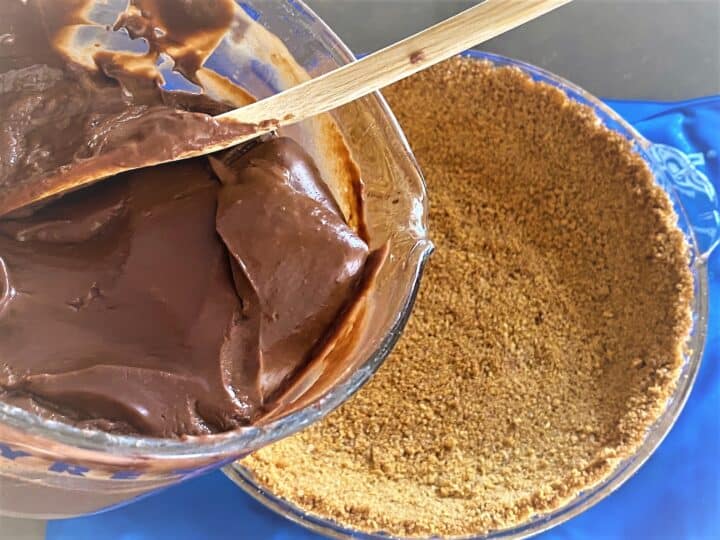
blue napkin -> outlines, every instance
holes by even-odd
[[[576,518],[539,536],[543,540],[582,539],[586,538],[696,540],[720,539],[720,468],[716,463],[720,457],[720,257],[716,250],[710,261],[710,321],[706,351],[695,387],[683,412],[669,435],[649,461],[614,494]],[[48,523],[47,540],[165,540],[216,540],[270,539],[275,540],[320,540],[320,536],[290,522],[262,506],[241,491],[218,471],[171,488],[136,503],[100,515]],[[720,96],[678,103],[663,103],[608,101],[609,105],[630,122],[650,140],[674,146],[688,154],[699,169],[706,174],[720,192]]]

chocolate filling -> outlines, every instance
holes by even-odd
[[[291,139],[271,136],[247,148],[237,148],[215,156],[144,169],[117,176],[37,208],[26,209],[0,220],[0,255],[5,282],[0,318],[0,400],[101,430],[166,437],[223,432],[257,422],[305,368],[367,283],[368,244],[349,226],[311,157]],[[230,107],[200,94],[161,91],[153,65],[161,53],[172,55],[177,69],[190,80],[233,22],[234,2],[134,0],[116,26],[150,43],[146,55],[99,51],[93,56],[99,70],[83,68],[53,48],[65,28],[81,19],[84,2],[33,1],[2,3],[0,16],[0,189],[38,185],[36,179],[81,164],[100,167],[98,156],[115,160],[175,152],[176,146],[201,145],[222,135],[223,127],[210,116]]]

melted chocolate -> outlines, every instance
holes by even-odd
[[[167,437],[222,432],[259,421],[312,361],[357,300],[377,262],[368,265],[368,246],[348,225],[311,158],[291,139],[270,137],[247,148],[234,149],[211,158],[186,161],[123,174],[30,211],[0,220],[0,270],[5,284],[0,309],[0,399],[36,412],[104,430]],[[123,53],[100,52],[94,56],[100,69],[96,73],[72,64],[50,47],[59,25],[47,22],[46,1],[12,2],[0,5],[0,34],[13,37],[0,39],[0,186],[16,186],[41,173],[62,174],[65,165],[106,153],[116,159],[173,151],[173,145],[217,137],[212,115],[228,107],[200,95],[161,92],[154,74],[127,67]],[[151,41],[150,55],[187,50],[187,42],[214,47],[232,22],[228,2],[135,0],[117,25]],[[195,46],[193,54],[176,63],[190,79],[209,53]]]
[[[140,36],[150,44],[146,55],[99,49],[92,57],[98,69],[94,72],[68,62],[65,49],[54,49],[69,28],[85,23],[82,14],[88,0],[30,0],[27,5],[15,0],[0,7],[0,35],[11,36],[11,43],[0,42],[0,118],[6,119],[0,137],[0,212],[5,213],[25,205],[42,194],[72,189],[82,179],[103,177],[115,171],[114,167],[139,168],[149,163],[176,159],[188,152],[254,132],[257,126],[217,120],[211,116],[231,109],[230,105],[214,102],[201,94],[161,91],[162,78],[156,66],[161,52],[172,56],[176,68],[191,79],[233,23],[234,1],[228,0],[207,3],[196,0],[136,0],[119,20],[118,27],[139,27],[142,19],[147,27]],[[191,33],[190,27],[201,29]]]
[[[120,17],[115,26],[116,30],[124,27],[132,38],[144,38],[148,43],[150,48],[148,56],[155,58],[163,52],[175,60],[175,69],[189,79],[197,82],[196,73],[226,33],[233,18],[235,7],[234,0],[218,0],[210,2],[167,0],[131,0],[129,10]]]

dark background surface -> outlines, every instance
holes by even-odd
[[[720,0],[576,0],[570,4],[484,44],[479,48],[529,62],[567,78],[597,96],[630,99],[677,100],[720,93]],[[307,4],[316,11],[354,52],[372,52],[478,3],[465,0],[307,0]]]

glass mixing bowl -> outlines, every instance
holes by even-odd
[[[304,388],[312,398],[295,411],[265,424],[218,435],[182,440],[164,440],[133,436],[118,436],[48,420],[0,402],[0,514],[37,518],[69,517],[103,510],[221,466],[317,421],[351,396],[384,361],[402,331],[411,310],[424,263],[432,249],[426,230],[427,201],[422,175],[395,120],[382,97],[377,93],[331,113],[305,122],[290,131],[315,158],[326,180],[334,180],[334,153],[347,153],[346,146],[360,170],[364,184],[366,222],[372,249],[389,240],[391,250],[365,306],[365,321],[350,347],[342,349],[342,372],[335,373],[337,384],[324,386],[313,380]],[[243,32],[230,31],[205,66],[242,86],[257,97],[264,97],[354,60],[350,52],[323,23],[298,0],[273,1],[249,0],[237,3]],[[87,15],[92,24],[83,25],[75,36],[82,46],[97,40],[110,48],[136,50],[144,44],[106,31],[127,4],[127,0],[96,0]],[[181,87],[188,84],[173,73],[171,64],[161,68],[169,86]],[[329,148],[324,143],[331,130],[338,128],[346,142]],[[331,185],[342,196],[343,186]]]
[[[528,64],[496,55],[472,51],[466,54],[472,58],[487,61],[499,66],[512,66],[521,70],[536,80],[558,87],[572,99],[592,108],[601,122],[627,138],[653,171],[656,182],[667,192],[673,203],[679,218],[678,222],[690,246],[691,252],[691,269],[694,277],[693,328],[689,339],[686,357],[676,388],[664,411],[648,431],[645,441],[633,456],[620,462],[605,480],[578,495],[572,500],[555,511],[534,517],[522,525],[508,529],[495,531],[485,535],[465,538],[512,539],[528,537],[553,527],[577,515],[609,495],[627,480],[650,456],[667,434],[678,417],[690,393],[701,361],[708,322],[708,288],[706,263],[709,255],[720,241],[720,207],[716,193],[708,178],[696,170],[684,153],[665,145],[654,144],[644,138],[618,115],[599,100],[571,83],[553,74]],[[223,470],[238,485],[254,498],[271,509],[303,526],[333,538],[374,539],[396,538],[386,534],[368,534],[350,529],[318,516],[310,514],[265,489],[241,463],[234,463]]]

